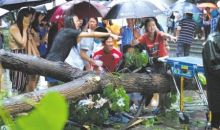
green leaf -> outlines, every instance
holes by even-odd
[[[147,65],[149,61],[148,60],[148,55],[144,53],[139,52],[136,48],[133,52],[126,53],[125,56],[125,66],[128,67],[134,66],[135,68],[139,68]]]
[[[192,97],[184,97],[184,102],[190,103],[194,102],[193,101]]]
[[[53,92],[46,94],[45,96],[35,108],[28,116],[25,116],[19,117],[15,123],[15,129],[18,130],[62,130],[64,127],[66,120],[67,122],[68,116],[68,105],[63,96],[62,97],[59,93]]]

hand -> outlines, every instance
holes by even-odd
[[[177,41],[177,37],[172,36],[170,37],[171,41],[176,42]]]
[[[110,32],[110,36],[113,37],[114,40],[118,40],[122,37],[111,33]]]
[[[89,65],[96,65],[95,61],[92,59],[91,58],[88,62],[91,64]]]
[[[169,52],[170,49],[170,46],[168,45],[167,44],[166,48]]]

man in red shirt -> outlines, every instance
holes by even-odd
[[[116,69],[118,64],[122,57],[122,53],[120,51],[113,47],[113,38],[111,37],[106,37],[101,40],[103,45],[103,48],[99,50],[98,50],[94,53],[93,58],[94,60],[98,60],[102,61],[102,66],[101,66],[104,70],[106,72],[114,72]],[[95,70],[99,72],[100,71],[98,66],[96,64],[94,67],[94,71]]]

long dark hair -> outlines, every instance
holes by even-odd
[[[33,28],[35,32],[39,32],[39,25],[40,25],[39,21],[39,17],[41,13],[40,12],[36,12],[34,19],[34,20],[31,25],[31,28]]]
[[[152,18],[147,18],[145,21],[145,31],[148,32],[147,27],[147,26],[151,21],[155,22],[156,25],[156,21]],[[157,32],[157,31],[155,31],[154,34],[154,42],[156,39],[157,34],[156,36]]]
[[[65,16],[64,19],[64,28],[71,28],[76,29],[76,26],[73,20],[73,16],[74,17],[78,15],[72,15],[70,16]]]
[[[58,23],[51,23],[50,30],[49,28],[48,35],[48,43],[46,56],[48,54],[52,46],[54,39],[58,32]]]
[[[26,8],[23,8],[19,10],[17,15],[17,19],[16,23],[18,27],[21,34],[22,37],[23,35],[23,21],[24,17],[26,17],[31,14],[33,14],[35,10],[34,9],[29,7],[24,7]]]

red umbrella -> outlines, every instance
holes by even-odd
[[[64,17],[64,11],[61,6],[60,6],[56,8],[52,15],[50,19],[51,22],[56,22],[63,19]]]
[[[200,8],[204,8],[208,7],[212,9],[217,9],[217,6],[215,4],[211,3],[207,3],[209,2],[205,3],[202,3],[198,4],[197,8],[198,7]]]
[[[56,22],[62,20],[63,20],[65,13],[65,11],[69,9],[73,3],[76,3],[73,1],[69,1],[71,2],[67,2],[61,5],[56,7],[54,10],[54,11],[51,16],[50,19],[51,22]]]

